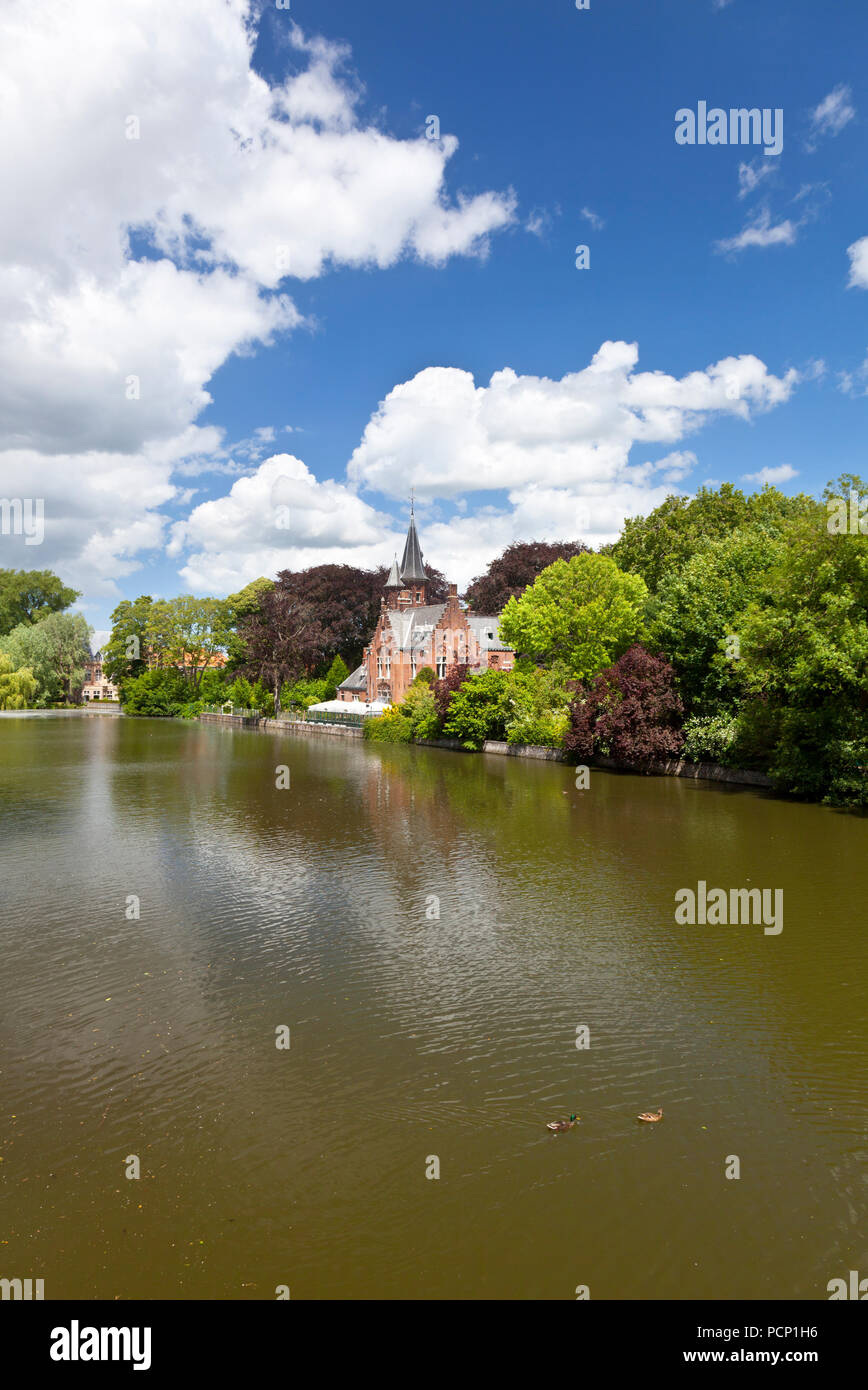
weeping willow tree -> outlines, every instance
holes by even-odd
[[[37,683],[32,670],[27,667],[14,669],[12,660],[0,651],[0,710],[17,710],[27,708],[36,697]]]

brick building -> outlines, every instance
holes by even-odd
[[[359,667],[338,687],[338,700],[399,704],[419,670],[427,665],[441,678],[457,664],[466,664],[475,672],[490,669],[511,670],[516,654],[498,638],[498,617],[476,614],[461,607],[456,585],[450,584],[446,603],[430,604],[426,601],[428,584],[412,507],[409,527],[401,563],[394,559],[384,589],[378,623]]]
[[[105,675],[102,656],[100,651],[91,654],[90,660],[85,664],[85,677],[82,692],[82,697],[84,701],[99,700],[117,701],[119,697],[118,687]]]

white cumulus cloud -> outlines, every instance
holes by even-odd
[[[719,240],[715,243],[715,249],[722,254],[730,254],[750,248],[766,248],[772,246],[791,245],[795,242],[798,224],[794,224],[790,219],[785,219],[777,223],[773,223],[768,209],[763,209],[759,216],[745,226],[742,231],[732,237]]]
[[[798,471],[788,464],[783,464],[778,466],[765,467],[757,472],[742,475],[744,480],[761,485],[766,484],[777,485],[798,476]]]
[[[868,289],[868,235],[851,244],[847,249],[847,253],[850,259],[850,269],[848,287]]]
[[[184,499],[172,482],[173,465],[201,471],[201,453],[221,445],[215,430],[196,433],[195,421],[212,400],[207,385],[232,353],[246,353],[302,323],[287,287],[340,266],[388,267],[406,256],[437,266],[453,255],[484,255],[490,235],[513,220],[515,200],[509,191],[449,197],[445,175],[458,140],[398,139],[360,115],[363,94],[344,47],[305,34],[286,17],[292,72],[271,85],[252,67],[257,15],[248,0],[69,0],[55,7],[6,0],[0,11],[2,49],[0,179],[8,192],[0,225],[0,495],[45,497],[46,537],[39,560],[101,593],[158,542],[165,525],[161,506]]]
[[[811,111],[811,125],[812,139],[826,135],[835,136],[855,118],[856,113],[852,101],[852,90],[847,84],[839,84]],[[809,141],[808,148],[812,150],[816,146]]]

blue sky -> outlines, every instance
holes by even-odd
[[[463,584],[511,540],[584,534],[592,544],[613,536],[625,514],[649,509],[668,491],[770,472],[786,491],[816,491],[844,469],[864,473],[868,280],[864,55],[868,12],[855,4],[825,7],[799,0],[593,0],[586,12],[563,0],[534,6],[508,0],[414,6],[384,0],[260,6],[248,18],[236,0],[219,16],[204,1],[69,5],[51,23],[15,0],[5,22],[19,136],[7,153],[28,185],[3,237],[0,286],[14,309],[0,339],[9,409],[0,452],[0,494],[45,497],[46,535],[40,548],[0,536],[0,564],[52,566],[85,591],[82,609],[99,630],[120,595],[228,592],[260,574],[337,558],[364,565],[389,561],[405,526],[407,493],[416,486],[425,557]],[[783,109],[783,153],[771,157],[755,146],[676,145],[675,112],[698,105]],[[118,381],[141,377],[141,398],[118,406]],[[130,112],[141,121],[137,140],[108,138]],[[442,142],[425,141],[428,116],[439,118]],[[589,246],[590,268],[575,269],[576,245]],[[275,247],[288,258],[289,274],[272,268]]]

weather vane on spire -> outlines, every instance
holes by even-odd
[[[414,508],[415,488],[411,486],[411,518],[414,514]]]

